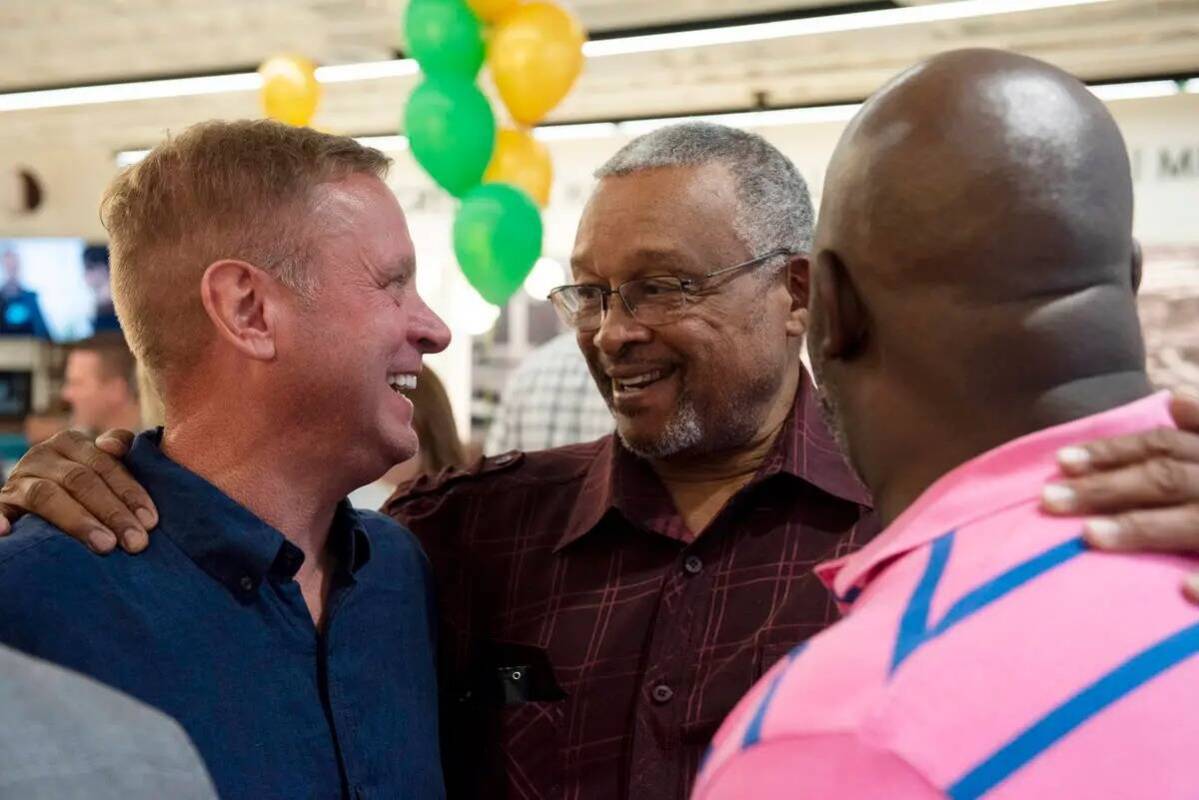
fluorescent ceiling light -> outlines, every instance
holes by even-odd
[[[676,123],[692,121],[704,121],[737,127],[760,127],[849,121],[860,107],[860,103],[799,108],[727,113],[714,115],[698,115],[627,121],[618,124],[619,132],[625,135],[636,136]]]
[[[262,77],[256,73],[236,74],[160,80],[0,94],[0,111],[9,111],[83,105],[114,102],[225,93],[261,89]]]
[[[392,59],[394,60],[345,64],[318,67],[315,71],[315,78],[322,83],[336,83],[412,76],[420,72],[420,67],[414,59]]]
[[[599,139],[611,137],[618,133],[618,124],[610,122],[566,124],[536,127],[534,130],[534,137],[542,141],[555,141],[585,139]]]
[[[0,94],[0,112],[130,101],[216,94],[244,91],[256,91],[262,88],[262,78],[257,72],[135,82]],[[316,68],[316,78],[323,83],[334,83],[409,76],[419,72],[419,67],[412,58],[385,61],[326,66]]]
[[[365,146],[370,147],[387,152],[407,150],[408,146],[408,141],[407,137],[400,135],[386,135],[382,136],[372,136],[356,137],[356,141]]]
[[[1101,100],[1107,101],[1170,96],[1181,92],[1178,82],[1170,80],[1158,80],[1126,83],[1097,85],[1089,87],[1092,93]]]
[[[914,24],[946,21],[1107,2],[1112,0],[956,0],[933,4],[787,20],[591,41],[584,43],[584,54],[589,57],[600,57],[777,39]]]
[[[1190,79],[1185,82],[1183,86],[1183,91],[1187,93],[1199,94],[1199,78],[1195,79]]]

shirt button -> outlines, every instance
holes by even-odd
[[[664,704],[670,701],[674,697],[674,692],[672,688],[664,684],[660,684],[652,688],[652,696],[654,701],[660,704]]]
[[[253,590],[254,586],[254,580],[249,576],[247,575],[242,577],[240,581],[240,585],[242,589],[248,592]]]
[[[697,575],[703,570],[703,562],[698,556],[692,555],[686,558],[684,564],[684,570],[691,575]]]

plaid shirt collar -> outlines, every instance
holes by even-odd
[[[619,513],[637,527],[669,538],[686,541],[693,537],[680,516],[669,493],[648,462],[627,450],[614,433],[603,440],[597,455],[584,477],[566,529],[555,548],[556,553],[596,528],[608,513]],[[790,418],[750,487],[776,475],[797,479],[839,498],[868,507],[872,505],[870,496],[846,462],[825,422],[817,391],[806,370],[801,369],[801,379]]]

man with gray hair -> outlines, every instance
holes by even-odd
[[[616,432],[597,441],[528,454],[509,453],[400,488],[384,510],[418,535],[432,561],[440,603],[439,669],[445,773],[450,798],[683,800],[712,735],[736,702],[781,656],[835,620],[835,603],[811,570],[816,563],[856,550],[878,530],[868,496],[844,462],[825,425],[814,388],[799,358],[808,318],[808,261],[813,212],[804,181],[785,156],[757,135],[717,125],[690,123],[660,129],[628,144],[604,167],[581,220],[572,260],[573,284],[554,290],[553,302],[570,328],[615,419]],[[1164,498],[1140,466],[1092,476],[1076,486],[1071,512],[1124,511],[1141,504],[1168,507],[1123,518],[1173,535],[1173,545],[1199,548],[1191,515],[1176,508],[1199,494],[1189,471]],[[102,490],[61,504],[31,499],[32,489],[62,473],[61,457],[23,462],[0,496],[7,514],[13,505],[67,518],[76,499],[99,519],[134,519],[121,500]],[[1094,468],[1125,467],[1155,454],[1199,452],[1186,433],[1160,433],[1090,448]],[[71,458],[104,463],[96,448],[74,448]],[[120,484],[132,507],[151,505],[128,484]],[[1180,475],[1180,458],[1158,462]]]
[[[477,470],[404,488],[385,510],[420,535],[442,582],[442,684],[448,784],[452,797],[683,798],[719,718],[779,654],[829,621],[833,606],[809,571],[813,563],[851,548],[875,531],[866,498],[825,431],[799,356],[806,316],[806,260],[813,215],[806,186],[791,162],[758,135],[702,122],[663,128],[629,144],[596,174],[600,180],[582,216],[571,263],[574,284],[556,289],[550,298],[571,329],[615,418],[616,433],[589,444],[486,459]]]

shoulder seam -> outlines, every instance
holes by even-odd
[[[389,502],[389,506],[401,506],[418,499],[433,497],[444,496],[455,490],[469,492],[472,488],[490,483],[493,475],[496,482],[502,477],[510,478],[509,487],[513,489],[563,485],[580,479],[580,474],[577,470],[563,476],[548,476],[535,480],[531,480],[508,471],[501,470],[488,473],[467,473],[432,486],[416,488],[415,487]]]
[[[76,541],[64,532],[56,528],[51,532],[38,531],[39,534],[49,534],[25,543],[24,546],[0,557],[0,570],[3,570],[10,561],[30,551],[38,549],[45,545],[56,544],[62,536],[68,541]]]

